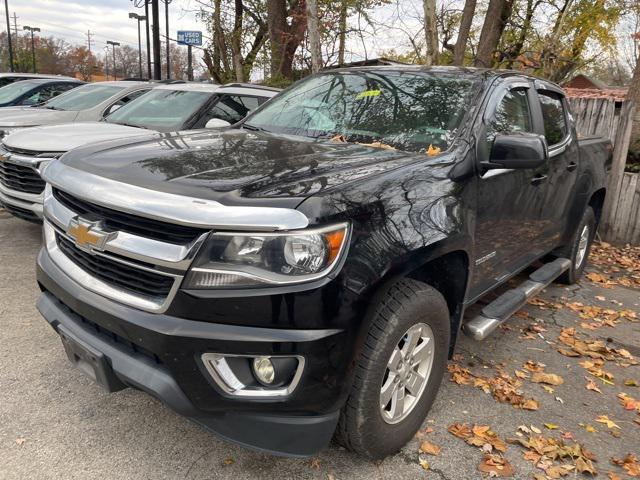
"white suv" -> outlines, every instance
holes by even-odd
[[[242,84],[217,85],[198,83],[183,83],[158,86],[118,109],[100,122],[79,122],[18,130],[5,137],[0,146],[0,204],[16,217],[32,221],[39,221],[42,217],[44,181],[40,178],[40,171],[43,166],[74,148],[96,142],[148,134],[149,130],[163,132],[222,127],[239,122],[251,111],[278,93],[279,89]]]

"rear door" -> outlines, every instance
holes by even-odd
[[[543,124],[543,131],[548,146],[549,160],[548,187],[546,191],[545,207],[542,212],[542,236],[541,241],[549,251],[561,244],[561,237],[565,232],[570,207],[569,203],[574,194],[578,171],[578,146],[571,131],[567,104],[563,94],[552,86],[536,81],[536,87]]]
[[[542,211],[545,207],[547,188],[548,164],[532,169],[498,169],[479,172],[477,180],[477,210],[475,234],[475,266],[471,282],[470,297],[477,297],[531,262],[540,256],[543,249],[539,245]],[[487,105],[483,125],[479,130],[484,137],[478,139],[478,160],[488,159],[496,134],[504,135],[528,133],[535,134],[540,131],[540,119],[535,109],[536,95],[532,83],[525,78],[503,80],[501,85],[497,87]]]

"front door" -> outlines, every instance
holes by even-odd
[[[476,216],[474,265],[470,288],[470,298],[476,298],[540,256],[543,249],[540,245],[542,212],[545,206],[548,172],[548,164],[532,169],[499,169],[486,171],[477,178],[478,191]],[[485,152],[490,156],[493,140],[497,134],[503,135],[529,133],[536,134],[539,130],[538,119],[531,111],[535,93],[529,81],[521,80],[504,83],[496,92],[494,97],[489,101],[485,117],[486,137],[478,142],[486,141]]]

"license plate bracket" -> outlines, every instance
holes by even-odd
[[[115,392],[126,388],[126,385],[116,376],[105,355],[72,334],[65,328],[61,325],[58,325],[58,332],[68,358],[73,365],[101,386],[108,392]]]

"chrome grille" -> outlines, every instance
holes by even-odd
[[[39,194],[44,191],[45,183],[36,169],[31,167],[12,163],[8,160],[0,161],[0,183],[5,187],[11,190],[33,194]]]
[[[122,263],[105,256],[92,255],[77,248],[74,243],[58,233],[56,239],[60,250],[77,265],[92,276],[117,287],[122,288],[130,292],[148,297],[166,297],[170,292],[174,282],[173,277],[151,272]],[[152,269],[153,265],[147,267]]]
[[[89,215],[96,216],[102,219],[105,226],[111,230],[123,231],[165,242],[176,244],[183,244],[190,243],[207,231],[206,230],[158,221],[118,211],[82,200],[58,189],[54,188],[53,193],[55,199],[78,215]]]

